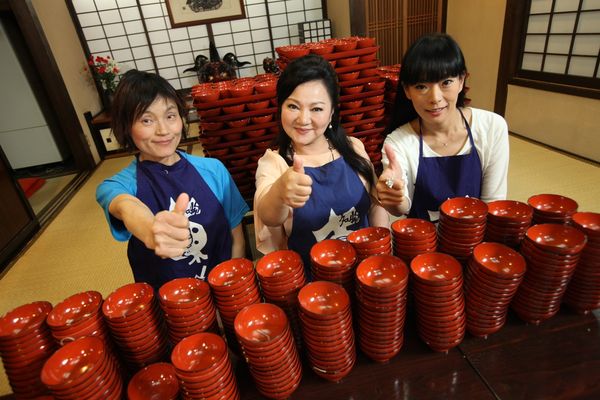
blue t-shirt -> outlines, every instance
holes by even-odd
[[[229,224],[230,230],[240,224],[244,216],[248,212],[249,208],[240,193],[231,176],[221,161],[213,158],[207,158],[190,155],[186,153],[180,152],[178,153],[192,164],[205,181],[221,204]],[[131,238],[131,234],[126,228],[123,222],[112,216],[109,212],[109,205],[116,196],[126,194],[137,196],[137,178],[136,180],[137,157],[124,170],[105,180],[97,187],[96,194],[97,201],[104,210],[105,216],[109,224],[112,235],[117,241],[127,241]]]

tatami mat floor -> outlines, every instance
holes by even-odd
[[[117,288],[133,280],[126,257],[126,243],[115,242],[110,235],[102,212],[95,201],[95,188],[105,178],[117,172],[130,161],[130,157],[106,159],[67,205],[36,240],[0,279],[0,315],[22,304],[43,299],[54,304],[73,294],[88,290],[96,290],[105,297]],[[580,210],[600,212],[600,170],[599,165],[582,161],[516,137],[511,137],[511,152],[508,199],[525,201],[534,193],[558,193],[577,200]],[[0,367],[0,396],[11,393],[4,372]]]

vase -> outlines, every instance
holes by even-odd
[[[105,110],[108,111],[111,109],[114,97],[114,91],[108,90],[109,89],[104,89],[102,93],[102,100],[104,107]]]

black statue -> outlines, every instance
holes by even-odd
[[[263,68],[266,73],[272,73],[278,75],[281,73],[280,69],[273,58],[268,57],[263,60]]]
[[[249,62],[243,62],[239,61],[236,55],[232,53],[228,53],[221,59],[213,42],[211,40],[209,49],[210,53],[210,59],[203,55],[198,55],[195,59],[194,66],[186,69],[182,72],[196,72],[199,82],[216,82],[233,79],[237,77],[237,68],[245,65],[252,64]]]

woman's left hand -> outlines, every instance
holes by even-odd
[[[400,165],[396,158],[395,154],[390,145],[386,144],[385,147],[385,151],[389,161],[389,163],[380,176],[377,182],[376,187],[378,194],[379,200],[384,207],[396,207],[402,204],[404,197],[404,184],[402,180],[403,173]]]

